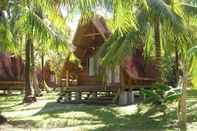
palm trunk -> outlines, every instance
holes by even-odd
[[[30,67],[31,59],[30,52],[31,54],[31,47],[32,41],[31,39],[27,39],[26,44],[26,48],[25,53],[26,57],[25,68],[25,95],[23,101],[25,103],[31,103],[36,101],[36,97],[34,96],[33,95],[33,91],[31,81],[31,71]]]
[[[31,73],[32,81],[31,79],[34,91],[34,95],[37,96],[41,96],[41,91],[39,87],[38,80],[35,72],[35,68],[34,53],[34,46],[32,42],[31,45]]]
[[[177,41],[175,41],[175,70],[176,82],[175,80],[176,84],[176,86],[179,80],[179,59],[178,50]]]
[[[161,50],[160,35],[160,23],[158,18],[156,18],[155,21],[154,28],[155,46],[156,64],[157,68],[156,66],[157,70],[157,80],[160,81],[161,81],[162,77],[161,79]]]
[[[42,76],[41,80],[42,79],[41,83],[43,90],[44,88],[44,54],[42,50],[41,61],[41,66],[42,75],[41,78]]]
[[[180,111],[179,122],[180,130],[182,131],[186,131],[187,129],[187,123],[186,125],[187,120],[186,109],[186,104],[187,90],[187,80],[185,76],[183,76],[184,78],[183,77],[182,89],[182,93],[181,98],[179,102],[180,102]]]
[[[44,51],[42,51],[41,62],[42,76],[42,81],[41,86],[42,84],[42,89],[46,91],[48,94],[50,92],[49,89],[48,85],[46,84],[45,79],[46,76],[44,75],[46,75],[44,69]]]

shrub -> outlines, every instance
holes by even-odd
[[[163,69],[162,67],[163,71],[163,76],[164,80],[166,80],[169,86],[170,85],[174,87],[176,87],[178,83],[178,78],[176,78],[176,71],[175,58],[169,56],[167,57],[163,57],[162,61]]]
[[[170,86],[163,84],[159,83],[155,83],[151,89],[147,89],[143,91],[144,94],[146,98],[145,102],[148,103],[149,103],[158,108],[161,109],[161,110],[164,114],[165,115],[166,110],[168,106],[168,104],[175,102],[177,102],[179,97],[180,97],[181,93],[180,90],[180,88],[174,88]]]

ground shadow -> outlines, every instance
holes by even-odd
[[[97,131],[104,130],[110,130],[114,129],[119,130],[132,130],[139,131],[143,130],[158,131],[169,129],[173,129],[177,128],[175,123],[174,121],[176,118],[176,112],[173,111],[168,113],[165,119],[160,115],[154,115],[158,113],[158,112],[155,108],[151,108],[147,110],[148,111],[141,113],[143,112],[138,111],[135,113],[127,115],[120,115],[117,111],[113,109],[113,106],[100,106],[82,105],[76,104],[72,105],[68,105],[60,104],[53,102],[49,102],[38,112],[33,116],[44,115],[48,114],[46,115],[48,116],[44,119],[51,118],[65,119],[65,117],[64,116],[56,115],[60,113],[79,112],[84,112],[92,115],[96,117],[94,118],[88,118],[89,120],[91,124],[103,124],[104,126],[95,129],[93,129]],[[83,122],[81,123],[76,125],[72,125],[72,126],[76,126],[89,124],[90,123]],[[79,117],[77,119],[78,120],[84,121],[82,120],[88,119],[87,118]],[[72,115],[71,118],[67,117],[66,119],[73,119]],[[71,126],[66,124],[65,124],[65,126]]]
[[[25,129],[33,127],[36,125],[36,122],[32,120],[12,120],[8,121],[8,124],[16,128],[21,128]]]

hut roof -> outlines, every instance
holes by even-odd
[[[85,55],[87,51],[88,48],[94,47],[98,47],[103,44],[104,41],[109,37],[110,37],[111,33],[107,27],[103,17],[97,16],[95,16],[95,17],[85,23],[79,22],[78,27],[75,34],[73,41],[73,45],[75,45],[77,49],[76,48],[75,55],[79,57],[80,57]]]

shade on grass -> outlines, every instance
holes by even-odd
[[[162,113],[153,108],[148,105],[141,104],[139,105],[121,106],[123,107],[112,105],[106,106],[90,105],[78,104],[74,105],[68,104],[60,104],[55,102],[57,95],[55,92],[50,94],[45,94],[43,97],[39,98],[38,102],[30,105],[26,104],[21,104],[22,96],[0,96],[0,111],[8,118],[9,122],[9,126],[7,127],[17,130],[25,130],[28,128],[34,130],[42,130],[46,129],[63,130],[96,130],[100,131],[105,130],[117,130],[150,131],[173,131],[177,129],[176,121],[177,123],[176,113],[173,108],[167,111],[168,113],[165,119],[162,118]],[[197,128],[197,91],[193,90],[189,91],[188,102],[189,109],[188,113],[189,125],[190,130],[193,130]]]

